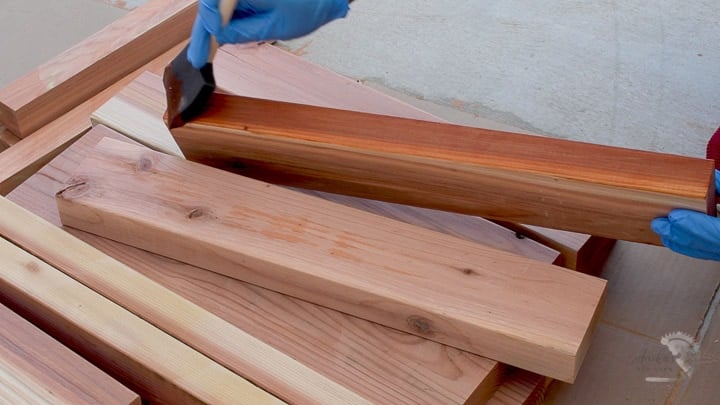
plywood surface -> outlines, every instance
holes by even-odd
[[[294,296],[527,369],[572,381],[588,342],[588,334],[604,292],[604,281],[370,214],[117,141],[103,139],[76,172],[67,189],[57,195],[63,223]],[[532,288],[542,284],[542,298],[537,298]]]
[[[154,280],[338,382],[377,402],[391,401],[400,404],[457,404],[472,399],[481,403],[490,397],[500,382],[506,366],[497,362],[353,317],[188,265],[73,229],[74,234]],[[10,194],[10,198],[56,225],[60,225],[54,194],[61,189],[71,173],[100,139],[91,131]]]
[[[0,123],[20,137],[25,137],[69,111],[120,79],[187,38],[196,12],[196,2],[191,0],[152,0],[44,64],[38,67],[0,90]]]
[[[711,161],[517,134],[287,103],[216,94],[211,97],[207,111],[188,124],[171,131],[188,159],[224,168],[235,167],[237,171],[260,178],[305,187],[454,211],[514,222],[559,228],[618,239],[659,243],[659,238],[650,229],[649,222],[675,208],[682,207],[705,211],[715,207],[709,203],[714,194],[713,170]]]
[[[0,384],[0,401],[7,403],[31,402],[36,403],[112,404],[141,405],[139,396],[58,342],[5,306],[0,304]]]
[[[28,253],[7,240],[0,238],[0,256],[3,264],[0,268],[1,301],[47,331],[56,338],[140,394],[144,399],[169,403],[231,402],[252,404],[261,403],[278,403],[275,399],[226,369],[139,318],[60,271]],[[10,219],[25,219],[21,208],[0,197],[0,203],[3,213],[0,233],[4,238],[14,234],[19,224]],[[51,235],[45,235],[37,242],[62,248],[62,242]]]

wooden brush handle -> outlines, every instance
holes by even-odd
[[[223,28],[228,24],[232,16],[237,4],[237,0],[221,0],[219,4],[219,10],[221,15]],[[219,46],[214,36],[211,40],[210,50],[208,55],[207,62],[210,63],[212,62]]]

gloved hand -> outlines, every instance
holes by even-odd
[[[668,217],[654,219],[651,224],[653,231],[661,236],[663,244],[675,252],[701,259],[720,260],[720,218],[713,217],[700,212],[683,209],[677,209],[670,212]],[[715,171],[716,190],[720,191],[720,171]]]
[[[218,10],[219,0],[200,0],[198,14],[192,32],[190,45],[188,51],[188,59],[195,68],[201,68],[207,61],[211,36],[215,36],[219,44],[253,42],[269,40],[287,40],[307,35],[332,20],[345,17],[349,9],[347,0],[239,0],[232,18],[228,25],[223,28],[220,14]]]

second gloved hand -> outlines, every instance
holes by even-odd
[[[661,236],[663,244],[675,252],[701,259],[720,260],[720,219],[700,212],[683,209],[677,209],[670,212],[667,217],[659,218],[652,221],[651,226],[654,232]],[[716,189],[720,192],[720,171],[715,171]]]
[[[332,20],[345,17],[349,9],[347,0],[239,0],[231,21],[223,28],[218,6],[220,0],[200,0],[198,14],[192,33],[188,57],[194,68],[201,68],[207,61],[211,36],[215,36],[219,44],[254,42],[270,40],[288,40],[306,35]]]

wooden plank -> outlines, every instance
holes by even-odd
[[[277,47],[267,44],[226,46],[217,54],[214,62],[216,78],[224,90],[230,93],[250,97],[305,104],[311,105],[439,122],[447,121],[387,95],[351,79],[309,62]],[[545,231],[533,226],[535,239],[564,254],[564,266],[595,275],[609,254],[613,244],[610,240],[583,234],[564,232],[549,229]],[[523,133],[521,129],[509,127],[489,121],[486,128]],[[526,231],[527,227],[521,226],[520,230]]]
[[[169,403],[276,403],[277,400],[231,372],[100,295],[4,239],[0,238],[0,255],[2,262],[0,269],[0,297],[4,303],[104,370],[148,400]],[[4,226],[7,218],[23,211],[0,197]],[[62,248],[64,242],[50,236],[40,237],[39,241]],[[13,227],[26,225],[16,222]]]
[[[226,91],[253,97],[329,107],[340,107],[356,111],[373,112],[387,111],[389,115],[443,122],[440,118],[398,101],[347,78],[313,64],[268,44],[261,45],[229,46],[220,49],[214,62],[216,77]],[[160,76],[148,72],[141,75],[93,114],[93,122],[110,127],[154,149],[178,156],[182,153],[162,121],[165,108],[164,90]],[[509,227],[562,253],[563,259],[554,263],[590,274],[599,272],[613,245],[611,240],[582,234],[504,223],[504,227]],[[515,237],[502,230],[490,231],[494,226],[485,220],[477,218],[470,220],[479,232],[500,243],[493,247],[504,246],[523,252],[536,243]],[[356,207],[360,208],[364,205],[382,207],[381,202],[359,201]],[[459,223],[463,217],[443,219]],[[384,212],[395,212],[389,206]]]
[[[0,234],[35,255],[51,263],[59,269],[215,361],[281,398],[295,403],[354,404],[367,403],[364,399],[198,306],[145,277],[135,271],[49,223],[3,198],[0,202],[0,209],[5,214],[0,221]]]
[[[258,285],[517,366],[568,381],[573,380],[589,340],[588,335],[604,293],[605,281],[336,204],[107,138],[99,143],[57,198],[63,223]],[[540,301],[532,289],[541,281],[544,289]]]
[[[431,121],[444,122],[441,118],[378,91],[290,53],[270,44],[227,45],[220,49],[213,62],[216,80],[220,88],[230,93],[244,96],[362,112],[380,114]]]
[[[196,0],[152,0],[44,64],[38,67],[0,90],[0,123],[19,137],[27,136],[51,122],[166,51],[189,37],[190,29],[196,13]]]
[[[182,43],[176,46],[136,71],[120,80],[97,95],[22,140],[9,149],[0,153],[0,195],[6,195],[59,153],[91,127],[89,118],[91,113],[113,96],[117,92],[145,71],[161,72],[186,44]]]
[[[500,225],[513,230],[519,235],[535,240],[561,253],[563,260],[559,265],[587,274],[598,275],[602,272],[603,267],[615,245],[616,240],[584,234],[547,228],[536,226],[510,223],[502,221],[497,221]]]
[[[497,362],[300,300],[165,258],[90,234],[71,229],[75,235],[154,280],[321,373],[376,403],[413,404],[434,404],[485,403],[500,383],[507,366]],[[54,197],[82,159],[86,157],[101,138],[93,131],[82,137],[68,149],[11,193],[8,197],[54,224],[61,225]],[[486,243],[492,243],[495,238],[487,238]],[[477,232],[478,239],[486,236]],[[118,139],[127,139],[117,134]]]
[[[514,232],[491,222],[478,217],[464,215],[385,202],[323,192],[300,189],[294,190],[330,201],[404,222],[486,245],[501,250],[518,254],[548,263],[558,264],[563,260],[558,252],[528,238],[518,238]]]
[[[520,239],[513,233],[491,222],[481,218],[388,203],[320,192],[303,191],[330,200],[389,217],[480,242],[487,245],[551,263],[559,263],[558,253],[530,239]],[[115,130],[153,149],[177,156],[182,155],[162,119],[165,108],[164,88],[160,77],[150,72],[144,72],[102,107],[93,113],[93,121],[97,124],[108,124]],[[392,99],[360,89],[365,87],[352,81],[349,88],[347,78],[334,79],[338,75],[322,73],[330,78],[324,82],[343,84],[347,98],[346,105],[359,109],[365,106],[392,105]],[[252,64],[252,53],[241,59],[245,61],[242,67],[253,66],[257,69],[270,67],[270,61],[286,66],[282,72],[289,73],[287,66],[292,64],[293,60],[286,60],[285,52],[277,50],[283,58],[268,58],[276,52],[261,52],[267,60],[259,66]],[[226,82],[233,90],[263,92],[259,87],[243,86],[244,81],[228,77]],[[306,85],[297,85],[294,80],[288,90],[289,98],[300,99],[304,93],[293,90]],[[394,111],[398,114],[406,113],[411,116],[421,115],[410,108],[405,110],[401,103]],[[297,72],[313,71],[312,67],[302,63]],[[214,61],[216,67],[221,67],[235,60]],[[306,99],[318,104],[325,100],[318,96]],[[333,97],[329,97],[324,103],[341,103]],[[280,97],[283,93],[268,92],[270,96]],[[307,78],[314,79],[311,83],[320,81],[319,76]],[[371,99],[377,99],[382,102],[371,104]],[[264,83],[270,88],[276,88],[270,83]],[[268,45],[261,48],[276,49]]]
[[[11,399],[19,394],[25,398],[38,397],[42,401],[21,401],[34,403],[113,404],[126,404],[140,405],[140,397],[69,349],[58,342],[5,306],[0,305],[0,351],[0,402],[11,403],[21,403]]]
[[[714,173],[712,161],[699,159],[451,125],[220,94],[214,94],[210,99],[207,110],[192,122],[171,131],[188,159],[235,171],[248,176],[279,183],[463,213],[513,222],[559,228],[617,239],[659,244],[659,238],[650,228],[651,220],[679,207],[714,212]]]

